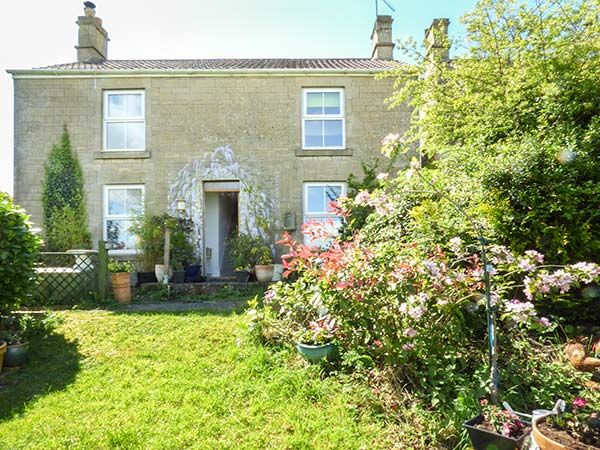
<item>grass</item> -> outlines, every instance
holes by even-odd
[[[173,314],[169,313],[138,314],[101,311],[69,311],[60,313],[64,321],[50,338],[33,346],[29,363],[20,370],[4,376],[0,381],[9,385],[0,391],[0,449],[257,449],[270,448],[293,449],[330,449],[389,448],[393,445],[384,421],[359,405],[363,394],[330,378],[321,378],[318,367],[309,366],[287,351],[273,352],[252,342],[246,329],[244,316],[232,314],[200,313]]]
[[[138,289],[134,298],[135,303],[152,303],[164,301],[180,302],[184,303],[195,302],[210,302],[226,300],[229,301],[245,301],[256,295],[262,296],[265,290],[264,286],[251,284],[247,286],[236,286],[226,285],[214,292],[202,294],[180,294],[174,293],[164,287],[154,290],[146,290]]]

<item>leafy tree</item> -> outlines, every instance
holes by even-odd
[[[25,298],[33,282],[33,266],[39,251],[40,239],[31,232],[29,218],[24,212],[15,205],[8,194],[0,192],[0,317],[7,314],[18,306],[19,302]]]
[[[411,128],[398,147],[407,153],[417,141],[422,144],[422,151],[431,161],[429,167],[446,190],[471,213],[494,240],[511,246],[518,251],[534,247],[547,255],[548,262],[563,263],[584,259],[600,261],[600,72],[600,0],[560,0],[527,2],[520,0],[483,0],[463,19],[467,37],[457,46],[464,48],[462,57],[446,62],[442,53],[432,53],[419,64],[404,67],[393,74],[398,78],[392,104],[408,102],[415,108]],[[413,228],[433,230],[438,242],[456,232],[467,229],[444,200],[428,197],[412,211]],[[403,49],[413,55],[421,53],[416,45],[407,42]]]
[[[45,169],[45,176],[43,184],[42,202],[44,218],[44,231],[46,247],[51,251],[63,251],[75,248],[88,248],[91,244],[91,235],[88,229],[85,203],[83,174],[81,166],[72,148],[68,132],[65,125],[59,144],[55,144],[50,153]]]

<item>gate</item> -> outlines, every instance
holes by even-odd
[[[32,295],[34,304],[43,305],[63,305],[80,303],[86,301],[102,300],[106,297],[107,283],[107,254],[104,241],[99,241],[99,251],[87,250],[70,250],[66,252],[41,252],[35,269],[36,281]]]

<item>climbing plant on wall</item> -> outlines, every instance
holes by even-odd
[[[91,244],[91,235],[88,229],[85,201],[83,172],[79,160],[73,151],[67,128],[65,125],[59,143],[53,146],[46,165],[42,196],[44,235],[46,249],[52,251],[63,251],[75,248],[89,248]]]

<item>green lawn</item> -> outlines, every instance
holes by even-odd
[[[391,448],[384,422],[357,405],[359,396],[334,380],[320,377],[318,367],[309,367],[288,352],[272,352],[253,343],[247,334],[244,315],[208,313],[163,313],[141,314],[98,311],[63,312],[64,321],[53,336],[34,348],[29,363],[20,370],[0,379],[9,386],[0,390],[0,449],[106,449],[111,448],[134,449],[230,449],[246,448],[324,449]]]

